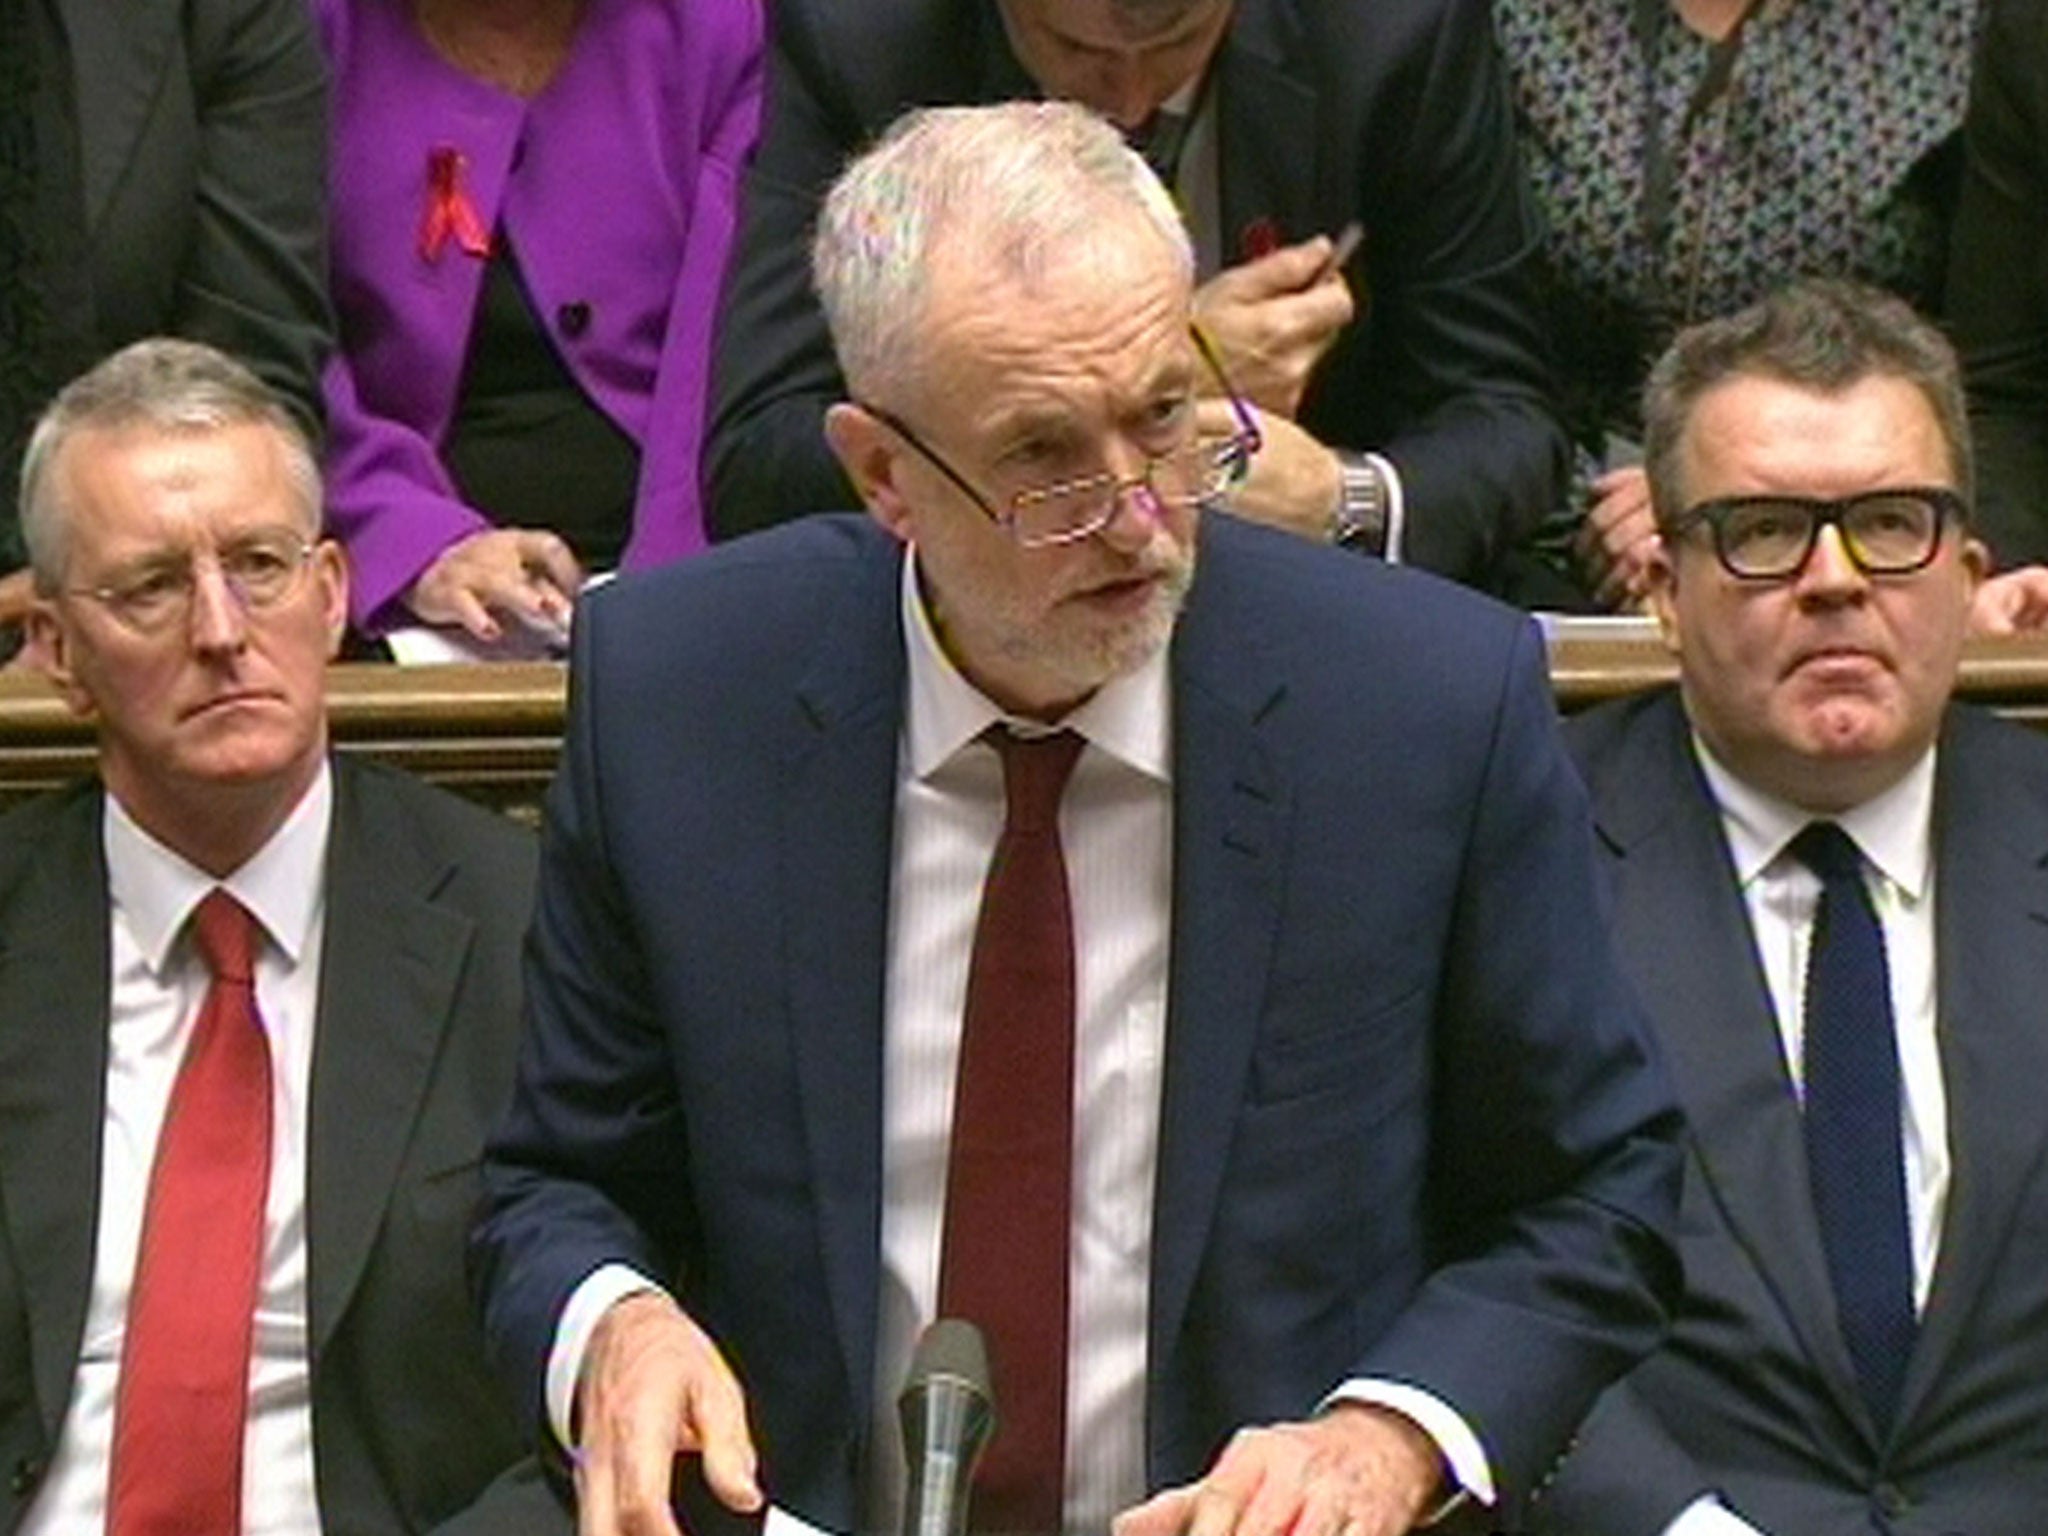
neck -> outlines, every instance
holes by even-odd
[[[241,784],[203,783],[184,790],[129,785],[110,774],[105,786],[142,830],[215,880],[224,879],[252,859],[281,828],[311,787],[320,763],[317,757],[304,774],[289,780],[262,780]]]
[[[514,95],[529,99],[543,89],[566,60],[584,0],[414,0],[414,13],[420,30],[434,49],[458,69]]]
[[[1726,37],[1747,7],[1750,0],[1672,0],[1673,8],[1682,21],[1692,30],[1711,41],[1718,41]]]

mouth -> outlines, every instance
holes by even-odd
[[[1166,572],[1152,570],[1144,570],[1110,578],[1074,592],[1070,600],[1093,607],[1115,611],[1141,608],[1150,601],[1165,579]]]
[[[280,696],[272,691],[256,689],[238,689],[217,694],[188,707],[181,712],[180,720],[191,720],[244,708],[266,706],[282,702]]]
[[[1787,669],[1788,675],[1797,674],[1828,676],[1864,676],[1873,671],[1889,670],[1889,662],[1875,651],[1853,645],[1841,644],[1809,648],[1795,655]]]

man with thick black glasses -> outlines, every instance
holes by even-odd
[[[1578,1536],[1844,1536],[1926,1530],[2026,1536],[2048,1505],[2048,1118],[2040,1110],[2048,1047],[2040,1001],[2048,992],[2048,743],[1949,700],[1987,554],[1971,531],[1971,451],[1955,360],[1943,338],[1898,300],[1846,284],[1810,282],[1679,336],[1647,385],[1648,475],[1662,539],[1650,600],[1682,674],[1678,687],[1605,707],[1569,726],[1595,801],[1623,956],[1654,1016],[1692,1125],[1682,1240],[1688,1293],[1672,1341],[1603,1398],[1539,1508],[1539,1529]]]
[[[936,1316],[973,1320],[989,1339],[998,1423],[972,1497],[974,1530],[1172,1536],[1393,1536],[1469,1494],[1461,1519],[1515,1509],[1601,1387],[1655,1341],[1672,1288],[1666,1223],[1678,1173],[1675,1118],[1599,924],[1584,799],[1558,741],[1534,625],[1453,585],[1319,547],[1215,510],[1259,444],[1248,412],[1201,408],[1232,393],[1192,323],[1194,262],[1176,213],[1153,174],[1109,126],[1072,104],[1031,103],[915,112],[848,170],[823,204],[814,265],[849,387],[825,428],[869,515],[813,517],[607,589],[578,611],[564,761],[551,800],[528,975],[529,1041],[513,1112],[492,1150],[476,1254],[490,1340],[574,1470],[586,1536],[671,1532],[671,1480],[737,1512],[772,1503],[832,1531],[898,1530],[904,1478],[894,1399],[920,1333]]]

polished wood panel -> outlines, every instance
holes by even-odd
[[[534,819],[557,755],[565,701],[565,669],[549,663],[411,667],[346,662],[329,669],[330,716],[335,740],[343,750],[368,752],[527,819]],[[39,675],[0,671],[0,805],[89,772],[95,752],[92,723],[75,715]],[[1550,624],[1551,669],[1560,707],[1567,713],[1673,678],[1675,666],[1648,622],[1564,620]],[[1960,694],[2037,728],[2048,728],[2048,638],[1972,642],[1964,657]]]

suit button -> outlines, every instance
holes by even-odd
[[[34,1490],[39,1483],[45,1470],[44,1463],[33,1457],[23,1457],[14,1464],[9,1477],[9,1487],[11,1494],[18,1498],[25,1497]]]
[[[564,337],[573,340],[579,338],[587,331],[592,315],[590,304],[582,301],[572,301],[559,306],[556,313],[557,325]]]
[[[1881,1513],[1890,1518],[1901,1518],[1911,1511],[1912,1503],[1906,1492],[1895,1484],[1887,1481],[1879,1483],[1873,1491],[1873,1497]]]

